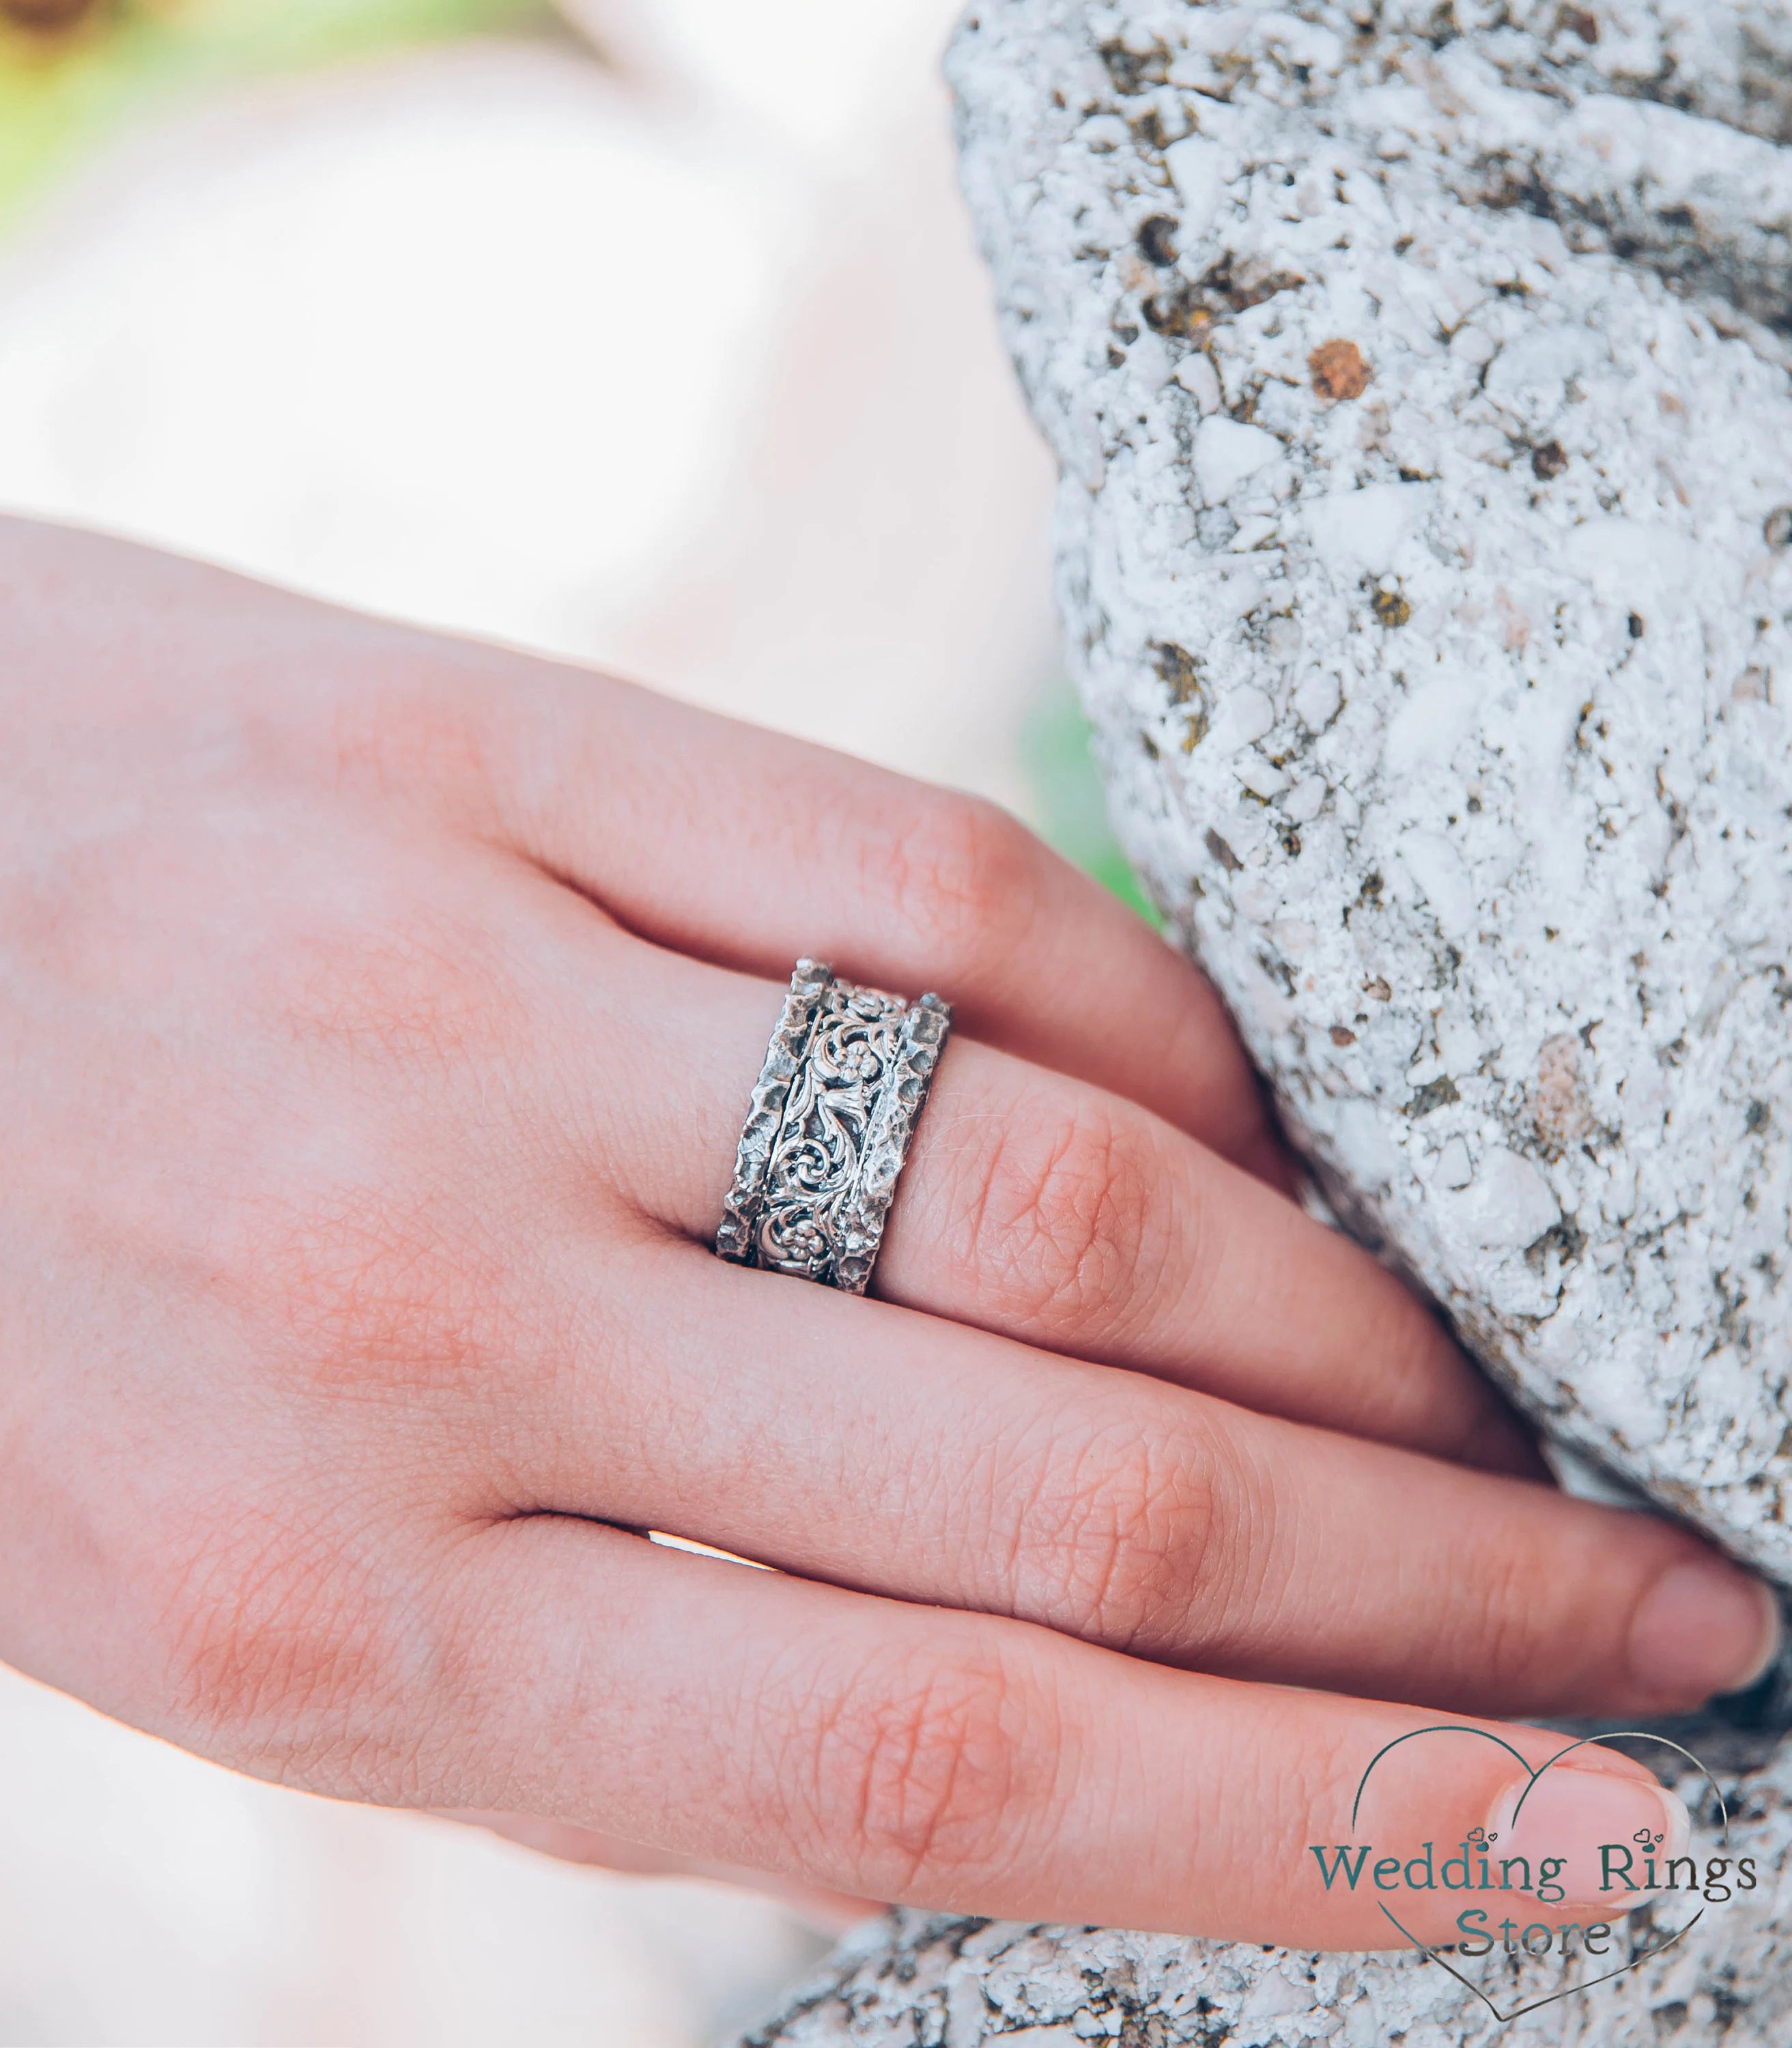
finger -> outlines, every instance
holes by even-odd
[[[782,976],[801,953],[831,955],[844,972],[913,992],[938,987],[978,1035],[1132,1097],[1286,1185],[1291,1172],[1223,1008],[1205,981],[1130,913],[995,808],[602,677],[504,650],[351,617],[333,607],[96,536],[60,535],[52,553],[91,554],[109,589],[153,581],[156,644],[172,633],[189,669],[196,617],[214,656],[192,679],[239,712],[245,678],[266,681],[270,646],[278,649],[278,703],[264,705],[290,758],[308,757],[345,789],[372,791],[385,812],[410,796],[451,805],[470,828],[526,852],[645,935],[712,960]],[[75,646],[91,634],[93,603],[69,604],[65,576],[37,576],[29,560],[34,609]]]
[[[888,1299],[1093,1361],[1147,1372],[1271,1412],[1502,1468],[1541,1472],[1528,1438],[1427,1309],[1383,1266],[1260,1183],[1135,1104],[954,1035],[941,1064],[905,1168],[874,1285]],[[703,1243],[713,1239],[751,1088],[782,996],[770,985],[600,935],[592,945],[592,997],[616,1063],[600,1098],[629,1105],[626,1133],[612,1163],[615,1177],[655,1219]]]
[[[1266,1118],[1261,1092],[1222,1007],[1207,982],[1129,911],[998,809],[782,736],[730,722],[611,681],[505,657],[506,688],[479,711],[502,828],[509,839],[645,937],[703,959],[781,978],[802,953],[828,959],[845,975],[912,995],[934,988],[953,1003],[968,1034],[1135,1100],[1283,1186],[1290,1169]]]
[[[1528,1433],[1429,1309],[1394,1275],[1342,1235],[1319,1224],[1261,1181],[1131,1103],[967,1042],[954,1053],[914,1142],[878,1268],[878,1292],[889,1300],[1099,1363],[1146,1372],[1267,1412],[1480,1465],[1540,1476],[1542,1469]]]
[[[499,1452],[507,1505],[563,1510],[673,1532],[805,1576],[881,1594],[1022,1618],[1119,1650],[1223,1674],[1499,1713],[1658,1713],[1685,1709],[1759,1676],[1778,1640],[1774,1604],[1755,1581],[1688,1533],[1651,1517],[1588,1505],[1542,1487],[1278,1421],[1150,1379],[1080,1364],[882,1304],[723,1265],[692,1247],[646,1244],[612,1256],[576,1314],[606,1333],[603,1352],[545,1387],[516,1390]],[[580,1284],[568,1259],[561,1298],[576,1301]]]
[[[832,1891],[1001,1918],[1112,1924],[1232,1938],[1356,1949],[1400,1945],[1368,1879],[1322,1883],[1311,1848],[1357,1844],[1376,1858],[1457,1843],[1501,1810],[1529,1774],[1499,1743],[1467,1732],[1412,1740],[1377,1767],[1353,1821],[1358,1784],[1378,1750],[1437,1717],[1403,1708],[1245,1685],[1147,1666],[1010,1621],[911,1608],[656,1549],[619,1534],[555,1517],[502,1523],[461,1544],[449,1592],[458,1618],[415,1687],[429,1691],[431,1793],[454,1803],[553,1814],[669,1851],[782,1872]],[[1604,1919],[1632,1895],[1598,1893],[1598,1843],[1627,1841],[1642,1827],[1685,1838],[1685,1813],[1637,1766],[1605,1752],[1577,1751],[1530,1795],[1564,1872],[1565,1908],[1592,1903]],[[1453,1937],[1456,1897],[1403,1890],[1399,1917],[1422,1938]],[[1496,1733],[1523,1758],[1540,1764],[1566,1739],[1508,1726]]]

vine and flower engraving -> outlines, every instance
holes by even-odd
[[[716,1250],[723,1257],[860,1294],[867,1286],[903,1161],[950,1026],[950,1008],[931,994],[911,1004],[884,991],[836,981],[826,967],[800,961],[751,1107]]]

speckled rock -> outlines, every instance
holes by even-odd
[[[1220,988],[1336,1210],[1431,1291],[1475,1352],[1560,1445],[1686,1516],[1791,1586],[1786,1367],[1792,1328],[1792,17],[1758,0],[976,0],[951,53],[967,187],[1018,374],[1061,467],[1058,580],[1069,657],[1095,724],[1117,828],[1174,929]],[[1476,1995],[1418,1955],[1323,1957],[1096,1930],[1015,1927],[903,1914],[865,1930],[756,2047],[1065,2048],[1105,2039],[1139,2048],[1717,2043],[1763,2048],[1792,2039],[1792,1758],[1782,1685],[1760,1737],[1695,1732],[1704,1754],[1729,1744],[1740,1852],[1756,1855],[1771,1881],[1617,1981],[1499,2020],[1564,1985],[1560,1964],[1501,1963]],[[1647,1912],[1628,1923],[1643,1947],[1663,1931]]]
[[[1778,145],[1786,21],[1740,5],[1526,10],[1383,7],[1367,34],[1345,8],[992,0],[967,17],[953,53],[967,184],[1022,382],[1062,466],[1059,580],[1070,654],[1096,727],[1118,826],[1164,909],[1228,999],[1297,1138],[1352,1225],[1391,1248],[1447,1309],[1480,1358],[1552,1431],[1792,1583],[1786,1460],[1792,981],[1792,389],[1773,319],[1792,319],[1792,153]]]

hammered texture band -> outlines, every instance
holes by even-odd
[[[826,964],[799,960],[749,1108],[715,1249],[727,1261],[766,1268],[863,1295],[871,1279],[900,1173],[951,1026],[950,1007],[931,993],[911,1003],[882,991],[837,981]]]

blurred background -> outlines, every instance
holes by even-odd
[[[609,666],[682,696],[998,798],[1123,888],[1074,707],[1057,672],[1046,595],[1049,465],[1013,390],[955,188],[938,56],[957,0],[0,0],[0,506],[96,526],[200,555],[340,601]],[[247,1782],[165,1748],[0,1669],[0,2047],[500,2047],[703,2048],[770,2004],[825,1945],[780,1906],[718,1886],[576,1870],[444,1821],[341,1807]]]

